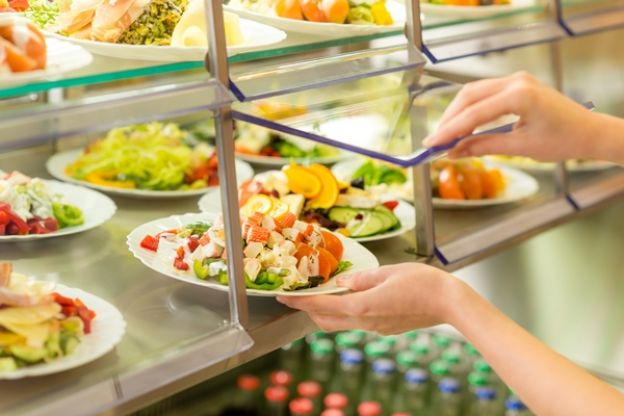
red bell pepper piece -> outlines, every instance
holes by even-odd
[[[148,250],[150,250],[156,252],[158,249],[159,239],[154,237],[150,235],[148,235],[144,237],[140,243],[140,246]]]
[[[384,206],[391,210],[393,210],[398,206],[399,202],[395,200],[391,200],[393,201],[387,201],[383,203]]]
[[[192,252],[194,252],[199,245],[199,238],[194,236],[190,236],[192,237],[189,237],[188,246],[189,250]]]

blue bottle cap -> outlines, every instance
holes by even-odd
[[[363,353],[359,350],[355,349],[346,349],[340,352],[340,362],[347,364],[359,364],[363,363],[364,359]]]
[[[395,370],[395,365],[393,361],[389,359],[382,358],[374,361],[372,365],[372,369],[374,373],[381,374],[392,374]]]
[[[509,410],[522,411],[527,409],[526,405],[518,398],[516,397],[511,397],[505,402],[505,406],[507,410]]]
[[[443,378],[438,384],[438,388],[440,392],[445,393],[458,393],[459,391],[459,382],[456,380],[452,378]]]
[[[414,368],[408,370],[405,374],[405,379],[408,383],[413,384],[423,384],[427,383],[428,379],[428,374],[425,370],[418,368]]]
[[[489,387],[480,387],[475,390],[475,396],[476,396],[478,400],[489,401],[495,400],[496,398],[496,392],[493,388]]]

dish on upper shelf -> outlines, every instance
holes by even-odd
[[[55,181],[43,180],[26,176],[18,172],[13,172],[9,174],[0,171],[0,242],[9,242],[41,239],[79,233],[97,227],[110,219],[116,211],[116,207],[113,201],[101,193],[80,187]]]
[[[208,47],[203,0],[138,0],[116,1],[110,0],[82,2],[78,0],[63,2],[56,0],[57,9],[45,14],[32,13],[26,14],[43,28],[50,36],[70,41],[85,48],[95,54],[133,60],[144,60],[166,62],[204,60]],[[286,34],[278,29],[259,23],[243,19],[232,13],[224,13],[226,39],[229,53],[238,53],[256,49],[280,42],[286,38]]]
[[[347,183],[337,181],[329,169],[322,165],[316,164],[306,167],[292,164],[279,171],[270,171],[257,175],[253,179],[242,184],[239,188],[240,211],[242,217],[247,218],[258,212],[278,219],[287,213],[309,223],[319,223],[323,227],[337,232],[361,242],[381,240],[401,235],[415,227],[415,212],[413,207],[408,203],[374,195],[370,192],[351,186]],[[221,212],[221,201],[215,190],[201,197],[198,205],[201,211],[215,214]]]
[[[520,169],[535,174],[549,174],[553,172],[556,166],[556,163],[550,162],[541,162],[527,157],[517,156],[488,156],[487,158],[501,164]],[[615,167],[617,165],[611,162],[605,161],[587,160],[583,160],[570,160],[566,161],[566,167],[571,172],[592,172],[599,171]]]
[[[511,13],[535,6],[535,0],[511,0],[477,1],[450,0],[445,2],[429,1],[421,1],[420,4],[422,14],[439,17],[460,18],[484,18],[504,13]],[[470,3],[479,3],[477,4],[468,4]]]
[[[237,157],[250,163],[261,165],[279,167],[293,162],[301,164],[310,163],[331,164],[343,159],[347,155],[339,149],[333,147],[294,136],[276,132],[258,125],[241,121],[235,121],[235,148]],[[256,104],[252,111],[265,118],[272,120],[277,120],[305,114],[307,110],[305,106],[299,106],[267,101]]]
[[[291,296],[336,293],[346,290],[335,285],[334,276],[344,271],[351,272],[379,267],[377,259],[371,252],[354,241],[337,234],[323,230],[318,226],[297,221],[292,217],[283,218],[286,222],[276,222],[271,217],[258,214],[243,221],[243,232],[245,285],[249,296]],[[202,213],[168,217],[150,222],[138,227],[129,234],[127,241],[130,251],[146,266],[160,273],[178,280],[215,289],[227,291],[228,278],[224,255],[225,233],[219,214]]]
[[[89,145],[84,151],[73,150],[56,154],[47,161],[47,168],[51,175],[62,180],[83,185],[113,194],[135,197],[176,197],[201,195],[211,188],[218,186],[217,161],[214,149],[203,142],[197,143],[188,131],[173,123],[154,123],[135,125],[110,130],[105,137]],[[241,182],[253,177],[253,170],[246,162],[236,161],[237,180]]]
[[[286,2],[282,0],[231,0],[225,8],[247,18],[257,20],[286,31],[313,34],[319,36],[346,36],[363,35],[403,30],[405,23],[405,5],[396,0],[371,0],[359,1],[357,6],[351,6],[347,0],[337,0],[317,2],[307,1],[304,6],[299,5],[299,0],[288,2],[292,7],[288,9],[283,7]],[[331,15],[329,19],[326,11],[330,11]]]
[[[114,348],[121,340],[125,331],[125,322],[120,312],[109,303],[84,291],[48,282],[34,280],[12,271],[11,263],[0,263],[0,334],[2,345],[0,352],[0,379],[17,379],[25,377],[47,375],[67,370],[85,364],[102,356]]]
[[[520,171],[486,161],[482,162],[478,159],[455,161],[439,160],[432,163],[433,206],[440,208],[476,208],[516,202],[534,195],[540,189],[537,181],[532,177]],[[359,182],[376,194],[392,195],[396,197],[411,200],[413,196],[412,183],[405,169],[371,160],[355,159],[340,162],[331,169],[340,180]]]
[[[36,26],[20,15],[1,13],[0,18],[0,86],[20,84],[37,80],[53,79],[64,73],[81,68],[92,62],[92,56],[82,48],[67,42],[50,39],[46,39]]]
[[[28,0],[0,0],[0,13],[5,14],[13,14],[23,12],[29,7]]]

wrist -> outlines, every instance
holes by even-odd
[[[465,313],[476,305],[480,298],[478,294],[465,283],[452,275],[448,275],[447,280],[444,285],[443,301],[441,311],[441,319],[446,323],[456,327],[460,326],[460,319]]]
[[[589,124],[589,133],[584,142],[586,145],[583,151],[584,157],[599,160],[612,161],[620,164],[624,163],[624,136],[622,135],[624,130],[624,120],[602,113],[594,113]]]

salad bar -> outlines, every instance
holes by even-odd
[[[453,35],[454,22],[478,24],[491,31],[507,19],[541,18],[544,8],[532,1],[469,1],[327,0],[206,1],[194,0],[0,0],[0,161],[0,414],[14,415],[126,414],[266,354],[315,330],[307,316],[278,304],[273,297],[342,293],[337,276],[413,260],[456,271],[531,236],[608,203],[624,191],[624,176],[618,166],[594,160],[570,161],[567,168],[526,159],[497,156],[452,161],[441,157],[422,165],[405,168],[363,156],[384,153],[398,159],[422,150],[419,141],[435,128],[457,85],[422,74],[422,68],[401,61],[386,49],[420,55],[405,39],[414,41],[428,23]],[[239,80],[266,92],[251,104],[244,103]],[[330,146],[331,140],[348,144],[351,152]],[[209,60],[211,75],[199,69]],[[410,101],[396,100],[409,89]],[[337,79],[324,85],[328,73]]]

